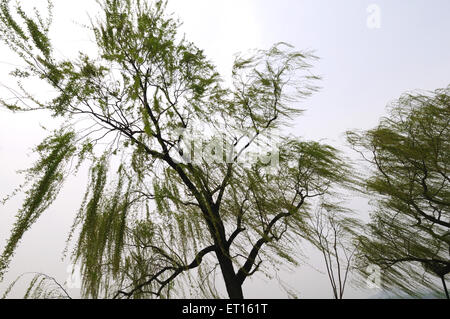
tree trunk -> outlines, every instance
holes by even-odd
[[[441,277],[441,278],[444,290],[446,294],[447,299],[450,299],[450,297],[446,284],[445,279],[445,275],[444,275],[442,276]]]
[[[210,203],[210,206],[214,208],[211,219],[205,218],[211,236],[214,241],[216,248],[215,252],[218,260],[228,295],[229,299],[243,299],[242,283],[238,279],[234,269],[233,263],[230,257],[229,249],[225,234],[225,228],[219,214],[219,208],[214,205],[214,203]],[[209,216],[209,212],[204,212],[205,216]]]
[[[233,264],[231,260],[220,251],[216,251],[216,253],[219,263],[224,280],[228,295],[230,299],[244,299],[242,288],[242,284],[238,282],[236,274],[234,270]]]

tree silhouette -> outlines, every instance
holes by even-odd
[[[357,252],[357,246],[354,241],[355,237],[360,234],[361,226],[360,221],[355,218],[350,216],[351,211],[344,209],[340,206],[333,205],[332,203],[320,203],[315,213],[311,217],[311,223],[313,231],[312,238],[312,242],[319,250],[322,254],[326,269],[333,293],[335,299],[344,299],[345,288],[348,284],[350,274],[354,268],[355,253]]]

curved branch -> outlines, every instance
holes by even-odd
[[[306,197],[302,195],[300,202],[296,205],[295,210],[285,213],[280,213],[273,218],[264,231],[263,235],[256,243],[253,247],[245,263],[239,270],[237,274],[237,278],[238,282],[242,284],[245,280],[250,274],[260,250],[264,244],[271,242],[276,237],[270,237],[272,229],[278,222],[280,220],[290,216],[302,206]]]
[[[122,291],[117,292],[113,299],[117,299],[121,295],[130,298],[137,292],[142,290],[144,287],[149,285],[156,281],[161,284],[157,292],[151,292],[154,296],[160,297],[163,289],[177,277],[181,273],[198,267],[202,262],[204,256],[216,250],[216,245],[212,245],[200,251],[189,265],[184,265],[177,267],[166,267],[162,269],[158,272],[150,277],[147,281],[137,286],[128,292]],[[163,282],[158,278],[165,273],[171,270],[175,271],[167,278]]]

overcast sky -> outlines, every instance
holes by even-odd
[[[450,0],[403,0],[389,1],[341,0],[170,0],[169,8],[184,21],[183,32],[201,48],[217,66],[225,77],[229,76],[234,53],[254,48],[267,48],[276,42],[285,41],[300,49],[314,50],[321,60],[316,63],[315,73],[322,76],[321,91],[304,103],[307,112],[295,122],[289,132],[310,139],[321,140],[344,147],[343,133],[348,129],[371,129],[385,113],[386,105],[406,91],[418,89],[432,90],[450,85],[450,42],[448,36],[450,29]],[[22,272],[39,271],[53,275],[61,282],[66,281],[68,260],[61,260],[66,238],[87,180],[81,175],[67,184],[59,198],[23,238],[4,283],[0,285],[0,290]],[[22,182],[15,171],[29,166],[33,159],[31,148],[40,142],[46,134],[40,125],[47,126],[53,122],[41,113],[14,115],[5,110],[0,110],[0,199]],[[89,49],[93,37],[75,22],[87,22],[87,14],[95,15],[95,0],[62,1],[55,0],[55,21],[52,31],[59,54],[67,56]],[[279,276],[303,298],[332,298],[322,262],[317,253],[305,250],[310,259],[292,273],[283,273]],[[246,297],[282,298],[287,296],[278,287],[278,280],[258,277],[244,287]],[[18,196],[4,207],[0,206],[0,249],[4,246],[22,197]],[[1,43],[0,48],[0,84],[9,85],[8,73],[17,61]],[[349,289],[346,297],[361,298],[373,295],[377,291]],[[361,199],[352,204],[364,219],[370,209]],[[371,19],[379,8],[380,21]],[[0,90],[1,94],[8,94],[5,90]]]

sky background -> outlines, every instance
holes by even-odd
[[[323,89],[301,105],[308,111],[285,130],[295,135],[330,143],[353,155],[345,144],[343,133],[350,129],[371,129],[386,112],[385,106],[405,92],[419,89],[432,90],[450,85],[450,42],[448,36],[450,29],[450,0],[398,0],[394,1],[336,0],[171,0],[168,7],[184,22],[182,29],[188,39],[194,41],[216,65],[225,78],[230,78],[234,53],[256,48],[267,48],[279,41],[287,42],[299,49],[313,50],[322,59],[315,63],[314,72],[324,78],[320,84]],[[24,237],[11,264],[10,270],[0,287],[0,291],[21,273],[35,271],[45,272],[64,282],[67,278],[68,259],[62,259],[62,253],[73,218],[85,189],[86,179],[82,173],[67,184],[56,201]],[[8,194],[23,181],[15,171],[29,167],[34,158],[31,148],[40,142],[47,134],[41,127],[58,124],[42,113],[16,114],[0,109],[0,199]],[[97,7],[94,0],[63,1],[56,0],[52,34],[59,54],[69,56],[92,49],[92,35],[78,24],[87,22],[87,14],[94,15]],[[277,275],[302,298],[331,298],[332,294],[321,257],[306,246],[302,253],[310,257],[292,272],[282,272]],[[245,296],[251,298],[286,298],[276,278],[256,277],[244,287]],[[19,195],[6,205],[0,207],[0,250],[4,246],[23,196]],[[8,74],[19,61],[0,43],[0,94],[10,94],[1,85],[10,85]],[[367,8],[374,3],[380,11],[380,28],[369,28],[367,21],[370,15]],[[365,199],[355,197],[350,205],[366,220],[370,209]],[[346,298],[363,298],[375,295],[377,290],[348,288]],[[20,298],[24,293],[18,289],[11,296]],[[69,290],[75,296],[77,290]]]

